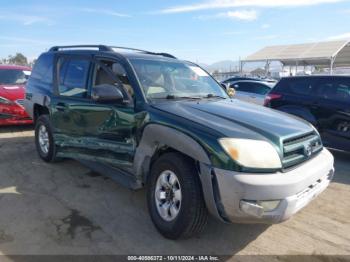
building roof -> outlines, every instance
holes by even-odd
[[[335,58],[335,66],[350,66],[350,40],[342,40],[340,41],[335,41],[288,45],[268,46],[247,57],[247,58],[241,61],[246,62],[275,61],[280,61],[282,64],[287,65],[307,65],[330,66],[330,60]]]

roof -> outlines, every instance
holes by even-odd
[[[246,62],[275,61],[279,61],[285,65],[301,65],[329,65],[332,58],[335,58],[335,66],[350,66],[350,40],[342,40],[340,41],[335,41],[311,43],[290,45],[286,45],[268,46],[247,57],[247,58],[241,61]]]
[[[271,83],[259,80],[235,80],[237,81],[233,81],[229,84],[242,83],[254,83],[261,84],[270,88],[272,88]]]
[[[0,70],[3,69],[3,70],[6,69],[21,70],[31,70],[31,68],[27,66],[14,65],[4,64],[0,64]]]
[[[346,79],[350,78],[350,76],[346,75],[303,75],[301,76],[288,76],[280,78],[282,79],[296,79],[313,78],[317,78],[321,79],[325,78],[329,79],[330,78],[335,79],[333,78],[341,79],[346,78]]]

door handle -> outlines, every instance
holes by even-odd
[[[66,111],[68,109],[68,105],[64,103],[57,103],[56,108],[57,111]]]

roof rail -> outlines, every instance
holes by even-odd
[[[49,51],[57,51],[65,49],[70,49],[89,48],[98,48],[99,51],[114,51],[113,48],[117,49],[121,49],[135,51],[141,52],[146,54],[163,56],[165,57],[177,59],[176,57],[170,54],[161,52],[162,53],[153,52],[140,49],[124,47],[115,46],[97,45],[71,45],[69,46],[55,46],[50,48]]]
[[[58,51],[64,49],[71,49],[88,48],[98,48],[100,52],[101,51],[113,51],[110,47],[103,45],[72,45],[68,46],[55,46],[50,48],[49,51]]]
[[[168,53],[160,52],[162,53],[152,53],[151,51],[151,54],[164,56],[165,57],[177,59],[176,57]]]
[[[161,52],[162,53],[153,52],[140,49],[124,47],[112,46],[110,46],[111,50],[113,48],[117,49],[121,49],[135,51],[141,52],[147,54],[163,56],[165,57],[177,59],[176,57],[170,54]]]

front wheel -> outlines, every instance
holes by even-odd
[[[189,158],[177,153],[167,153],[163,155],[153,164],[149,180],[147,196],[148,206],[152,221],[160,233],[168,239],[188,238],[202,231],[207,221],[208,215],[203,198],[201,186],[198,174],[193,162]]]
[[[37,151],[41,159],[45,161],[46,162],[54,162],[58,160],[56,156],[56,150],[54,142],[52,129],[50,121],[48,115],[42,115],[37,119],[35,127],[35,142]]]

